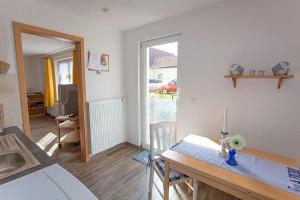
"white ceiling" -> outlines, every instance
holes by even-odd
[[[26,34],[22,34],[22,40],[23,54],[28,56],[49,54],[64,50],[69,49],[73,47],[73,42],[61,41],[57,39],[51,39],[49,38],[32,35]]]
[[[36,0],[36,1],[44,3],[48,5],[74,14],[83,17],[100,22],[109,22],[113,26],[118,28],[121,30],[126,30],[152,22],[184,13],[202,6],[222,1],[223,0]],[[110,12],[106,14],[101,10],[104,8],[109,8]]]

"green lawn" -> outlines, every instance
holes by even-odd
[[[151,97],[155,97],[161,99],[176,99],[176,94],[174,93],[163,94],[155,93],[150,93],[149,96]]]

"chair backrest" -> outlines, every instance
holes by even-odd
[[[175,121],[162,121],[164,122],[155,123],[151,123],[150,126],[150,155],[153,160],[155,154],[160,154],[165,151],[169,149],[172,145],[176,144],[177,140],[177,122]]]

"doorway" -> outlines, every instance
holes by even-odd
[[[42,92],[35,92],[33,88],[30,90],[26,83],[25,62],[23,51],[23,34],[29,35],[46,39],[54,39],[61,43],[67,43],[72,44],[73,51],[72,62],[76,62],[76,67],[73,68],[76,75],[76,100],[78,101],[76,109],[78,110],[78,123],[80,128],[78,132],[80,140],[80,152],[82,160],[87,162],[89,159],[89,155],[87,137],[87,125],[86,106],[84,59],[84,42],[83,38],[41,28],[16,22],[13,22],[14,33],[16,53],[18,71],[19,81],[19,87],[21,99],[21,103],[23,124],[23,128],[24,132],[29,138],[33,139],[30,124],[30,115],[41,115],[45,114],[41,108],[43,104],[53,104],[52,100],[44,97]],[[67,70],[71,63],[70,56],[69,58],[57,59],[57,66],[62,65],[61,70],[58,67],[57,71],[61,71],[61,74],[64,76],[63,81],[66,81],[71,78],[65,75],[71,74]],[[54,71],[53,65],[53,60],[49,59],[49,57],[44,61],[47,73],[45,73],[46,79],[50,77],[49,75]],[[45,93],[48,94],[47,89],[52,88],[51,90],[53,95],[58,95],[54,90],[58,89],[50,80],[52,86],[45,86]],[[33,94],[33,97],[28,98],[28,94]],[[51,79],[57,79],[54,75]],[[44,99],[45,102],[41,103]],[[29,109],[33,106],[33,109]]]
[[[148,148],[150,144],[150,123],[153,123],[161,121],[173,121],[177,119],[176,114],[177,108],[178,86],[177,82],[178,60],[179,35],[175,35],[173,36],[165,37],[144,42],[142,42],[141,49],[141,62],[142,66],[141,73],[141,109],[142,113],[141,120],[141,130],[142,145],[144,148]]]

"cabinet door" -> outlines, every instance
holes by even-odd
[[[1,199],[18,200],[42,200],[40,199],[47,200],[69,200],[70,198],[60,187],[43,172],[37,172],[32,174],[25,176],[0,186],[0,195]]]

